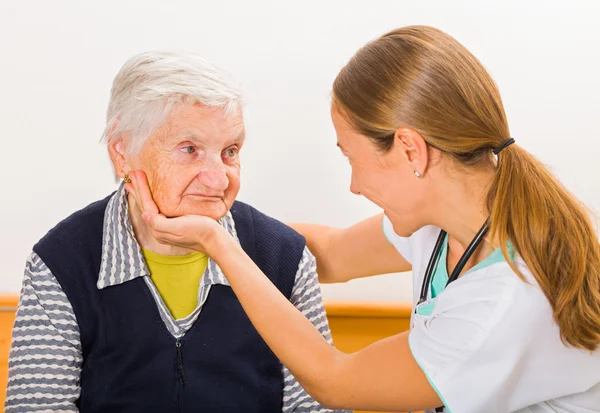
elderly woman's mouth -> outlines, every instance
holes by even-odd
[[[184,197],[188,197],[192,198],[196,200],[205,201],[214,201],[212,202],[221,201],[223,197],[224,196],[218,195],[212,195],[197,193],[191,193],[189,194],[184,194]]]

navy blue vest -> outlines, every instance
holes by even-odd
[[[230,287],[213,285],[198,320],[179,342],[169,333],[160,316],[154,300],[142,277],[98,291],[96,284],[100,270],[104,214],[109,198],[97,202],[74,214],[51,230],[33,249],[54,274],[72,304],[80,330],[83,355],[81,378],[81,394],[77,404],[81,412],[141,412],[280,413],[282,408],[283,377],[280,363],[254,329]],[[236,201],[231,210],[242,247],[285,296],[290,298],[297,270],[305,244],[304,238],[285,225],[266,216],[247,205]]]

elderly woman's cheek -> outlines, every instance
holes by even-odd
[[[185,175],[181,173],[180,168],[176,168],[176,163],[169,159],[161,159],[156,163],[160,163],[149,170],[152,177],[150,181],[150,185],[154,200],[156,201],[158,207],[162,210],[166,209],[169,210],[179,203],[179,196],[184,191],[185,187],[183,180]]]

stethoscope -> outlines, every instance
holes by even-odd
[[[421,289],[419,301],[417,302],[417,306],[428,300],[427,299],[434,271],[447,235],[447,231],[441,230],[438,237],[431,256],[426,269]],[[446,287],[457,279],[460,275],[464,267],[475,251],[481,243],[489,230],[489,220],[488,218],[470,243],[453,270],[446,284]]]
[[[438,237],[433,251],[427,266],[421,289],[420,298],[416,306],[428,300],[427,299],[428,293],[436,264],[438,260],[444,243],[446,239],[447,231],[441,230]],[[481,243],[489,229],[489,217],[470,243],[453,270],[451,275],[446,283],[446,287],[457,279],[461,273],[464,267],[472,255]],[[435,412],[444,412],[444,407],[442,406],[435,409]],[[417,311],[415,306],[415,312]]]

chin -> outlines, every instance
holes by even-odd
[[[413,233],[417,231],[410,231],[403,228],[400,230],[396,229],[396,227],[394,227],[394,231],[396,234],[397,235],[403,238],[410,238],[413,234]]]
[[[419,230],[419,227],[414,225],[413,221],[409,219],[405,219],[401,221],[394,216],[390,216],[390,214],[386,214],[390,220],[395,234],[399,236],[404,238],[408,238],[413,235],[413,233]]]

